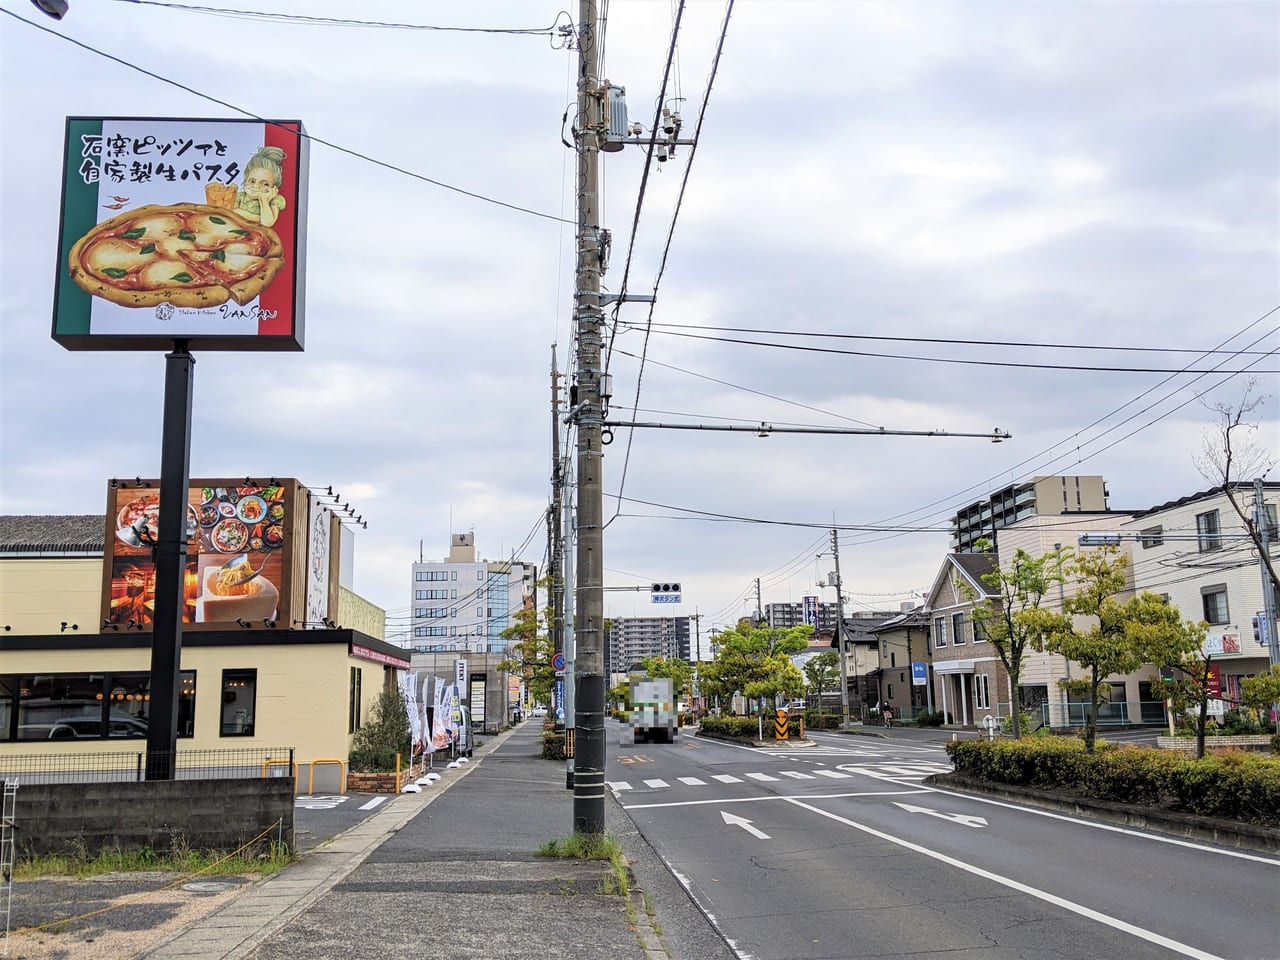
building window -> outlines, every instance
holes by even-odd
[[[417,581],[422,582],[432,582],[447,581],[449,578],[449,571],[440,570],[438,571],[418,571],[416,577]]]
[[[933,624],[933,640],[936,647],[943,647],[947,645],[947,621],[944,616],[934,617]]]
[[[890,667],[896,667],[896,651],[890,651]]]
[[[1221,549],[1222,545],[1220,524],[1218,511],[1214,510],[1197,515],[1196,519],[1199,544],[1199,552],[1207,552]]]
[[[966,643],[967,639],[965,629],[965,616],[964,612],[959,612],[952,615],[952,644],[959,645]]]
[[[1163,544],[1163,529],[1161,524],[1141,531],[1140,536],[1143,549],[1149,549]]]
[[[151,703],[149,673],[122,673],[118,674],[65,674],[22,676],[0,676],[0,740],[146,739]],[[177,706],[177,736],[184,738],[193,736],[196,676],[194,671],[181,671]]]
[[[976,673],[973,677],[973,704],[976,709],[990,709],[988,676]]]
[[[450,589],[450,595],[448,599],[457,599],[457,589]]]
[[[222,675],[222,691],[221,736],[252,736],[254,732],[256,707],[256,669],[248,670],[223,670]]]
[[[894,684],[890,683],[887,686],[887,694],[886,696],[887,700],[892,701],[894,697]]]
[[[1266,523],[1266,530],[1268,545],[1275,545],[1280,538],[1280,530],[1277,523],[1277,505],[1274,503],[1265,503],[1264,508]]]
[[[1223,584],[1202,588],[1202,597],[1204,620],[1213,625],[1225,624],[1230,622],[1227,599],[1227,587]]]
[[[350,670],[349,711],[349,735],[354,733],[361,728],[360,710],[362,699],[362,669],[352,666]]]
[[[452,570],[450,580],[453,581],[457,581],[458,577],[458,573],[456,570]]]

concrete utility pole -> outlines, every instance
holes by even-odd
[[[837,530],[833,528],[830,532],[834,557],[837,619],[835,633],[839,657],[841,685],[842,728],[847,730],[850,722],[850,708],[848,688],[848,670],[845,643],[843,633],[843,615],[842,582],[839,559]]]
[[[764,617],[762,608],[761,591],[761,583],[760,578],[755,578],[756,598],[757,602],[755,620],[757,626],[761,625],[764,621]]]
[[[576,401],[571,414],[576,423],[578,512],[577,517],[575,704],[576,733],[574,782],[573,829],[577,833],[600,834],[605,830],[604,776],[605,756],[604,722],[605,682],[603,671],[603,510],[601,437],[604,415],[601,399],[601,356],[603,317],[600,304],[603,236],[598,220],[599,139],[603,116],[598,67],[597,14],[595,0],[580,0],[578,30],[579,56],[576,133],[578,199],[577,204],[577,256],[575,272]]]
[[[555,344],[552,349],[551,384],[552,472],[551,476],[552,496],[549,518],[551,537],[550,553],[552,622],[550,626],[554,653],[563,653],[563,632],[565,593],[563,562],[563,534],[562,521],[563,475],[559,439],[560,422],[559,379]]]
[[[1280,627],[1276,621],[1277,612],[1276,593],[1267,564],[1270,546],[1270,533],[1265,504],[1263,479],[1259,478],[1254,480],[1255,518],[1260,540],[1259,563],[1262,588],[1262,608],[1266,621],[1269,660],[1271,667],[1280,664]]]

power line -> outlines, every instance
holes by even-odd
[[[1206,356],[1219,353],[1240,354],[1269,354],[1275,351],[1237,351],[1196,348],[1150,347],[1092,344],[1040,343],[1041,342],[915,337],[837,333],[691,324],[659,323],[651,323],[652,327],[676,330],[702,330],[722,332],[739,332],[808,338],[979,346],[1000,346],[1026,348],[1161,353],[1191,353]],[[633,329],[640,329],[641,325],[633,323],[622,324]]]
[[[1057,364],[893,354],[810,346],[679,332],[675,330],[650,330],[646,327],[646,341],[651,332],[680,338],[802,352],[883,359],[893,359],[920,362],[973,366],[1106,373],[1160,373],[1171,374],[1213,372],[1225,374],[1239,374],[1246,370],[1218,370],[1206,371],[1184,368],[1178,369],[1143,367],[1112,367],[1075,364]],[[1252,372],[1271,374],[1280,373],[1280,370],[1261,370]],[[1277,350],[1263,352],[1262,356],[1275,356]],[[1276,327],[1272,334],[1280,330]]]
[[[449,191],[514,211],[560,223],[574,223],[574,221],[504,201],[440,181],[392,163],[378,159],[358,151],[301,131],[290,129],[289,132],[338,152]],[[115,63],[264,124],[279,126],[255,113],[195,89],[180,82],[161,75],[52,29],[26,19],[4,8],[0,8],[1,12],[20,22]]]

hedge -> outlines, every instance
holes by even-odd
[[[1196,760],[1149,749],[1101,747],[1093,754],[1086,753],[1082,742],[1075,739],[1028,738],[996,741],[971,740],[950,742],[945,746],[953,760],[956,772],[972,778],[1013,785],[1063,789],[1088,797],[1116,802],[1166,806],[1190,813],[1269,825],[1280,825],[1280,758],[1237,752]]]

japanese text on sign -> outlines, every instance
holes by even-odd
[[[102,178],[115,183],[147,183],[155,180],[212,182],[218,179],[232,184],[241,172],[238,163],[208,162],[226,156],[227,146],[215,138],[212,142],[198,143],[192,138],[179,138],[160,140],[151,135],[139,138],[116,135],[104,138],[100,134],[81,135],[83,161],[78,171],[85,184],[98,183]]]

